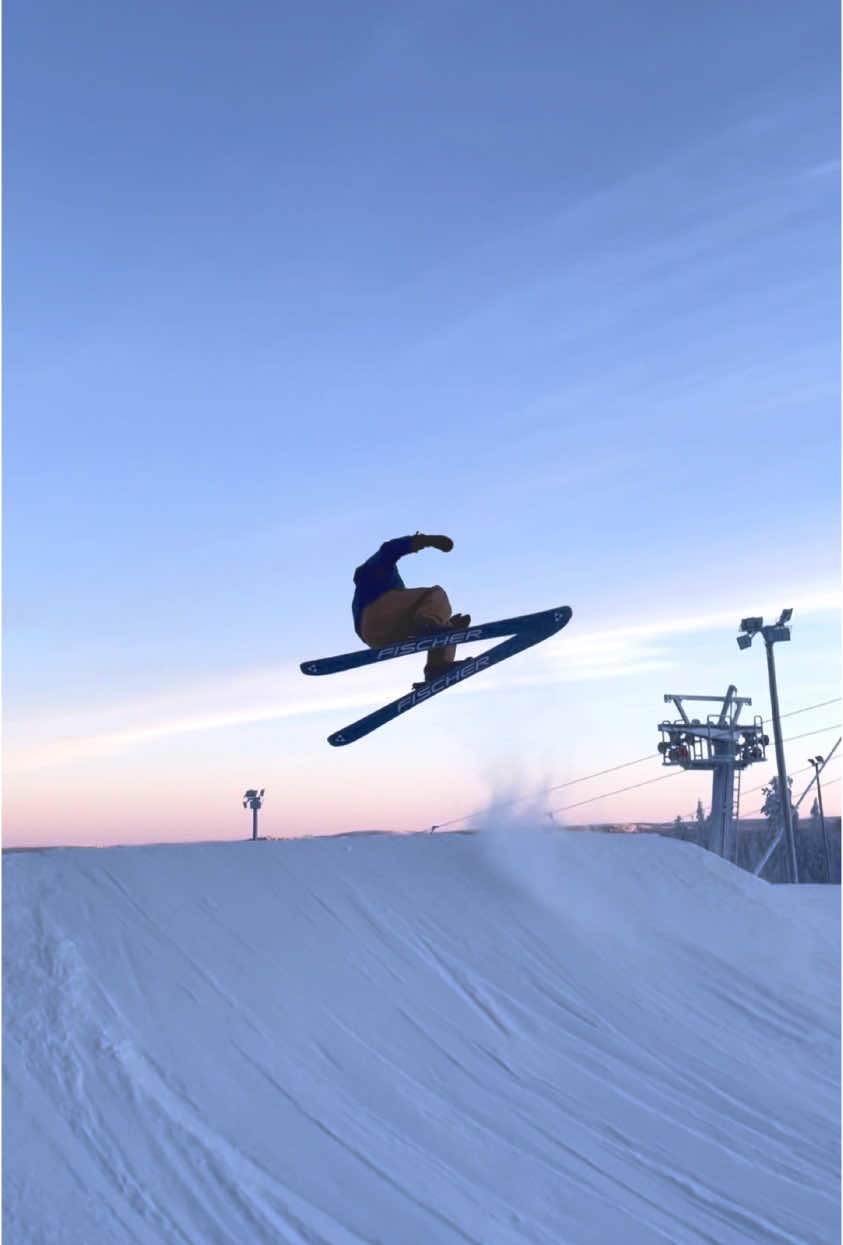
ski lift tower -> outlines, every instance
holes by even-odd
[[[680,716],[678,720],[659,723],[662,739],[658,746],[664,765],[680,765],[687,770],[711,770],[713,777],[708,849],[736,863],[737,839],[734,824],[739,804],[740,771],[753,763],[765,760],[769,738],[764,734],[762,718],[756,715],[751,725],[737,725],[742,706],[751,704],[751,698],[736,697],[736,687],[731,684],[724,697],[677,694],[665,694],[664,702],[673,702]],[[689,701],[721,702],[719,711],[708,714],[704,723],[698,718],[690,718],[682,703]],[[737,788],[734,780],[738,770]]]
[[[252,808],[252,840],[257,839],[258,819],[258,811],[260,810],[265,789],[258,791],[255,789],[249,789],[244,793],[243,800],[243,808]]]

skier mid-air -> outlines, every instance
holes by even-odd
[[[301,662],[301,671],[310,677],[335,674],[405,656],[425,655],[424,682],[414,683],[412,690],[327,737],[333,747],[350,744],[446,690],[547,639],[567,625],[572,613],[568,605],[472,626],[468,614],[454,614],[442,586],[407,588],[398,572],[396,562],[407,554],[431,547],[450,553],[454,541],[443,535],[418,534],[387,541],[354,571],[355,593],[351,604],[355,630],[367,649]],[[455,661],[456,646],[509,637],[471,658]]]
[[[354,571],[355,590],[352,607],[355,631],[367,646],[375,648],[449,629],[460,630],[469,627],[471,619],[468,614],[453,614],[447,595],[441,586],[406,588],[397,568],[397,561],[406,555],[431,547],[449,553],[453,547],[453,541],[445,535],[426,535],[418,532],[412,536],[406,536],[387,541]],[[424,673],[424,682],[432,681],[461,664],[455,661],[455,646],[449,646],[428,650]]]

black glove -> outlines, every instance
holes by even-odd
[[[416,552],[424,548],[430,547],[434,547],[444,552],[450,552],[453,547],[453,540],[447,536],[441,535],[427,535],[417,532],[412,539],[413,541],[413,551]]]

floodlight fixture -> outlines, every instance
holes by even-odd
[[[792,617],[793,611],[792,607],[783,610],[779,619],[777,625],[781,626],[789,622]]]
[[[781,641],[789,641],[791,638],[791,631],[788,626],[777,624],[778,625],[764,627],[762,633],[767,644],[770,644]]]
[[[737,643],[740,649],[745,649],[750,647],[752,642],[752,636],[748,634],[742,634],[737,637]]]
[[[251,808],[253,814],[252,823],[252,838],[256,840],[257,834],[258,812],[262,806],[262,798],[266,789],[247,789],[243,797],[243,808]]]
[[[759,617],[749,617],[741,620],[740,626],[740,630],[751,635],[761,630],[763,623],[763,618]]]

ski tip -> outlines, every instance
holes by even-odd
[[[300,663],[300,670],[305,674],[311,675],[317,673],[317,664],[314,660]]]

